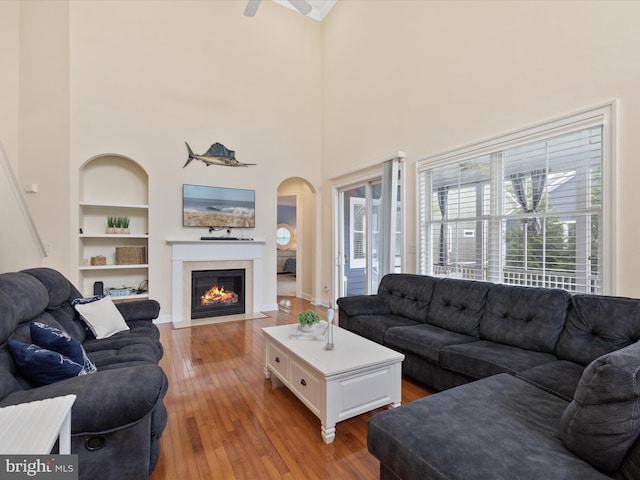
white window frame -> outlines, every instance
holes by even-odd
[[[349,226],[350,230],[349,234],[351,243],[349,264],[351,268],[365,268],[367,259],[368,238],[364,238],[364,243],[363,241],[364,248],[362,257],[357,257],[355,254],[355,236],[356,232],[354,228],[355,221],[351,221]],[[355,220],[356,207],[364,207],[366,203],[366,198],[350,197],[350,218]],[[369,216],[369,211],[365,211],[363,222],[363,231],[357,232],[365,237],[367,236],[367,220]]]
[[[420,192],[420,177],[422,172],[433,168],[467,161],[478,157],[583,128],[602,125],[602,223],[601,254],[602,294],[615,295],[617,291],[617,279],[615,273],[618,253],[614,234],[617,230],[617,199],[615,194],[617,182],[617,99],[607,103],[576,113],[515,131],[484,141],[422,159],[417,161],[416,178],[416,241],[420,250],[416,258],[416,271],[423,272],[429,267],[421,263],[426,254],[425,249],[430,242],[426,236],[423,207],[425,203]]]

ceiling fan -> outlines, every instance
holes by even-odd
[[[304,15],[308,15],[312,10],[311,5],[305,0],[286,0],[298,11]],[[249,17],[253,17],[255,15],[261,0],[248,0],[247,4],[244,11],[244,15]]]

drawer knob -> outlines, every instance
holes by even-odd
[[[276,357],[275,360],[275,362],[280,363],[280,361],[279,357]]]
[[[300,383],[302,384],[300,385],[306,386],[307,384],[305,380],[306,379],[301,379]]]

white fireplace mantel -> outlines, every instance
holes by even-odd
[[[185,327],[202,321],[192,321],[190,317],[190,296],[186,293],[187,289],[184,285],[191,285],[190,271],[194,269],[210,268],[228,268],[234,264],[246,270],[246,290],[247,296],[246,301],[247,311],[245,315],[234,315],[223,317],[216,317],[214,321],[223,321],[253,318],[257,316],[263,316],[259,311],[264,310],[260,281],[262,277],[262,252],[265,241],[231,240],[166,240],[172,247],[172,322],[175,327]]]

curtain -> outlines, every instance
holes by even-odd
[[[511,181],[517,201],[522,208],[524,213],[537,213],[545,188],[547,178],[546,169],[538,169],[530,172],[532,188],[532,199],[530,208],[528,204],[526,186],[526,179],[527,175],[523,173],[513,174],[509,177]],[[538,217],[534,216],[523,220],[527,223],[527,227],[532,233],[539,234],[541,231],[541,224]]]
[[[448,265],[448,249],[446,232],[447,234],[447,227],[445,221],[447,217],[448,195],[448,186],[447,186],[437,188],[438,199],[438,203],[442,218],[442,221],[440,227],[439,252],[439,259],[438,264],[442,266]]]
[[[532,213],[537,213],[545,188],[547,178],[546,169],[539,169],[531,172],[532,188],[532,202],[531,209]],[[538,217],[533,217],[533,222],[530,228],[538,235],[541,231],[541,225]]]
[[[380,211],[379,254],[379,280],[388,273],[393,273],[395,266],[395,247],[397,207],[398,177],[398,169],[399,159],[395,158],[384,162],[383,167]]]
[[[528,213],[528,209],[526,187],[526,175],[522,173],[512,174],[510,177],[511,182],[514,189],[514,192],[519,203],[523,210],[523,212]]]

